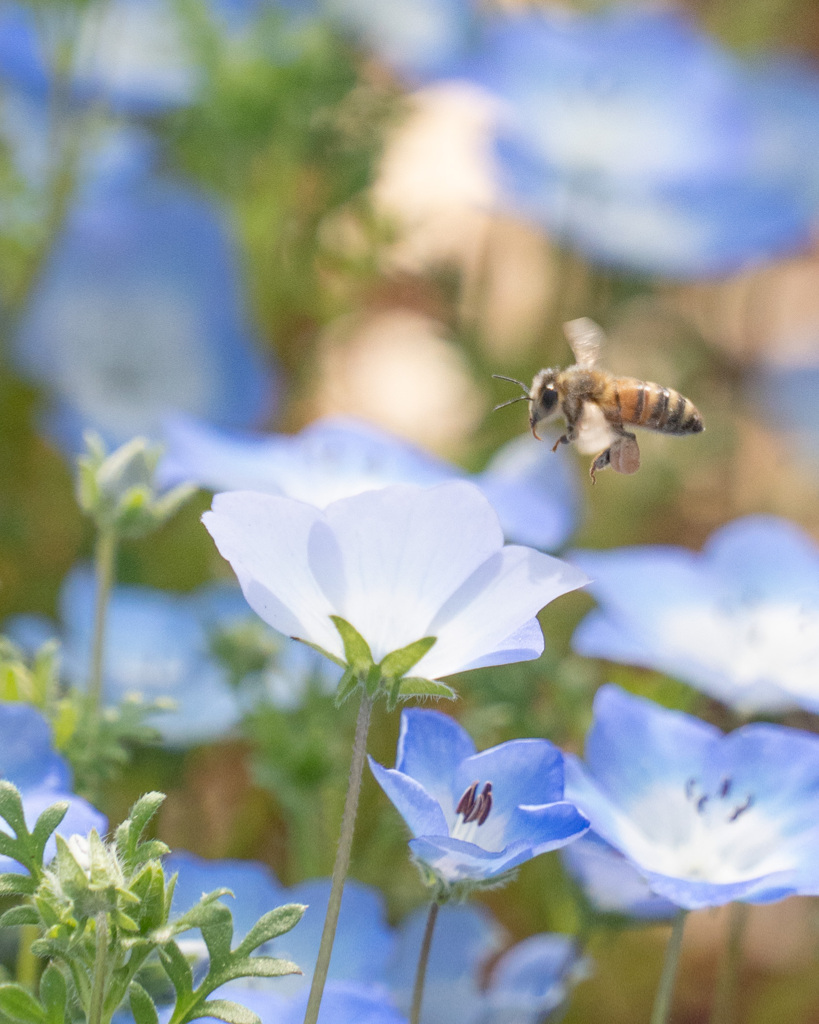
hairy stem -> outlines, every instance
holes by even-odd
[[[725,952],[720,969],[711,1016],[711,1024],[731,1024],[735,1021],[740,966],[742,949],[742,941],[748,916],[749,907],[746,903],[737,902],[730,904],[727,941]]]
[[[316,1024],[328,971],[346,876],[348,871],[361,784],[373,700],[362,687],[361,703],[358,714],[347,792],[341,826],[341,830],[332,877],[331,891],[309,998],[303,1024]]]
[[[96,929],[96,948],[91,996],[88,1012],[88,1024],[108,1024],[103,1021],[103,1009],[107,985],[108,935],[107,917],[105,911],[99,911],[95,917]]]
[[[96,590],[96,599],[92,645],[91,673],[89,684],[89,693],[96,713],[99,714],[102,703],[104,647],[107,612],[111,591],[113,585],[116,551],[116,537],[113,530],[100,530],[97,540],[95,558]]]
[[[434,930],[440,905],[437,901],[433,901],[430,907],[420,951],[413,991],[410,1015],[410,1024],[420,1024],[422,1002],[427,968]]]
[[[687,911],[680,910],[674,920],[671,935],[667,945],[664,964],[649,1024],[667,1024],[669,1019],[674,983],[681,949],[684,926]]]

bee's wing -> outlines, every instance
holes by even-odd
[[[589,318],[583,317],[564,323],[563,328],[575,356],[577,365],[587,369],[593,369],[597,363],[600,351],[605,341],[605,336],[601,327]]]

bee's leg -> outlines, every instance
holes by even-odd
[[[593,485],[595,482],[596,472],[608,467],[611,462],[611,446],[597,455],[592,462],[590,469],[590,474]]]
[[[552,449],[553,453],[562,444],[569,444],[576,440],[578,435],[578,423],[582,414],[583,409],[583,405],[582,401],[569,397],[562,403],[562,412],[566,422],[566,431],[555,443]]]
[[[568,444],[575,440],[577,435],[576,431],[571,428],[558,439],[552,447],[554,453],[561,444]]]

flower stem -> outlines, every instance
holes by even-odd
[[[91,995],[88,1012],[88,1024],[103,1024],[103,1011],[106,988],[106,982],[108,950],[108,930],[107,919],[105,911],[99,911],[95,917],[96,931],[96,948]]]
[[[735,1018],[739,975],[739,966],[741,961],[742,941],[748,916],[749,905],[740,902],[730,904],[727,941],[725,952],[721,966],[710,1020],[712,1024],[732,1024]]]
[[[23,925],[19,930],[19,945],[17,957],[15,977],[17,982],[31,991],[35,991],[40,965],[40,961],[33,953],[31,949],[32,942],[39,937],[39,928],[35,925]]]
[[[687,911],[681,910],[674,919],[671,935],[668,942],[663,968],[649,1024],[667,1024],[669,1018],[674,984],[682,942],[683,932]]]
[[[347,792],[341,826],[341,830],[332,877],[331,890],[314,974],[303,1024],[316,1024],[328,971],[346,876],[348,871],[356,816],[360,791],[373,698],[363,689],[358,715]]]
[[[89,692],[95,712],[99,714],[102,703],[104,645],[107,610],[113,584],[116,550],[116,534],[112,529],[100,531],[97,540],[95,558],[96,590],[96,599],[92,648],[91,672],[89,684]]]
[[[410,1024],[420,1024],[421,1010],[427,968],[432,939],[440,905],[437,901],[433,901],[430,906],[428,917],[419,956],[414,986],[410,1015]]]

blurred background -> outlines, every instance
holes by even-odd
[[[561,324],[579,315],[595,318],[608,333],[607,368],[678,389],[701,409],[707,432],[692,439],[642,435],[643,466],[634,478],[603,473],[592,488],[586,458],[564,448],[543,462],[544,482],[566,513],[550,551],[663,542],[699,548],[715,528],[749,512],[779,514],[819,538],[819,14],[814,0],[690,0],[688,4],[548,3],[476,0],[1,0],[0,10],[0,619],[37,615],[58,621],[70,656],[68,573],[93,555],[93,534],[74,503],[73,462],[90,427],[113,446],[139,433],[166,445],[192,424],[225,437],[296,432],[322,416],[356,416],[472,473],[480,473],[502,445],[526,433],[525,405],[491,411],[516,391],[492,373],[529,381],[538,369],[572,362]],[[109,781],[101,802],[114,821],[145,788],[169,792],[158,827],[165,842],[205,856],[261,859],[287,884],[330,871],[352,729],[351,709],[336,712],[323,692],[293,703],[270,692],[223,735],[132,747],[129,775]],[[654,672],[605,666],[571,653],[570,634],[593,601],[571,594],[543,613],[548,652],[536,663],[477,673],[462,683],[456,713],[482,747],[516,736],[539,735],[580,750],[595,686],[609,678],[678,707],[696,706],[683,685]],[[812,900],[795,900],[751,911],[741,1018],[750,1023],[819,1021],[818,914]],[[661,963],[665,931],[611,925],[593,934],[594,975],[575,991],[566,1024],[646,1020]],[[118,582],[182,599],[229,575],[197,519],[210,501],[205,489],[155,536],[121,546]],[[421,884],[406,857],[403,827],[368,779],[352,874],[383,889],[393,922],[422,902]],[[577,904],[554,854],[525,865],[516,884],[484,899],[512,938],[577,927]],[[674,1021],[706,1021],[725,923],[722,912],[700,912],[690,919]],[[371,747],[375,758],[391,765],[398,725],[380,709]],[[701,696],[695,710],[726,723]]]

